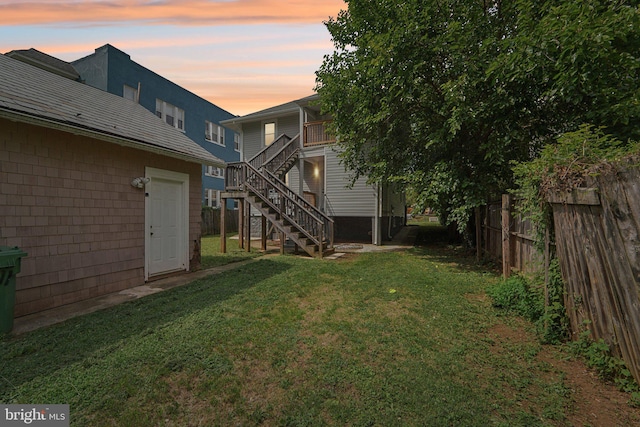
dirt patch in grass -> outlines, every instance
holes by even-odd
[[[197,389],[203,386],[201,379],[188,374],[184,372],[179,372],[169,376],[164,380],[167,386],[171,402],[164,405],[164,410],[159,412],[164,414],[162,422],[168,425],[172,423],[171,418],[183,419],[188,416],[191,421],[196,425],[206,425],[215,422],[209,410],[211,404],[197,397]],[[219,404],[220,412],[228,414],[233,414],[233,405],[229,404]]]
[[[565,420],[557,425],[586,426],[600,426],[604,427],[640,425],[640,409],[632,407],[628,403],[630,395],[619,390],[613,385],[605,382],[599,378],[595,372],[587,367],[581,360],[570,357],[555,346],[542,346],[530,364],[540,371],[535,374],[545,378],[555,377],[561,380],[564,386],[570,393],[570,406],[565,409]],[[489,334],[494,343],[490,350],[497,353],[507,351],[506,346],[511,348],[529,344],[537,338],[521,324],[516,321],[511,324],[499,323],[490,328]],[[539,402],[528,402],[527,405],[539,405]]]
[[[572,425],[579,426],[625,426],[640,425],[640,409],[631,407],[628,403],[630,396],[626,393],[619,391],[614,385],[606,383],[597,377],[596,373],[587,367],[582,361],[574,359],[567,360],[565,355],[550,347],[544,347],[538,357],[565,374],[565,383],[572,393],[572,407],[568,408],[566,414]]]

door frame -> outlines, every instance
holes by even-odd
[[[154,179],[160,179],[177,182],[181,184],[182,196],[180,211],[182,219],[181,224],[178,225],[181,234],[182,234],[177,252],[179,255],[181,264],[184,266],[185,271],[189,271],[189,174],[150,167],[145,167],[145,176],[152,184]],[[151,221],[151,200],[148,192],[145,188],[145,237],[144,241],[145,249],[145,266],[144,271],[145,281],[148,281],[150,276],[149,272],[151,251],[151,237],[150,233]],[[153,274],[153,276],[162,275],[170,271]]]

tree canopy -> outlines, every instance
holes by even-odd
[[[371,181],[392,180],[407,182],[416,189],[424,204],[436,209],[446,222],[457,222],[461,228],[467,223],[472,208],[484,204],[489,196],[504,193],[512,184],[511,162],[529,159],[545,144],[585,123],[593,124],[623,140],[640,138],[640,17],[636,3],[631,1],[565,0],[347,0],[348,8],[326,23],[334,44],[334,53],[327,56],[317,74],[317,87],[323,110],[333,116],[333,129],[339,141],[345,166],[354,172],[354,177],[367,176]]]

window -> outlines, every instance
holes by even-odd
[[[205,175],[208,176],[215,177],[224,178],[224,169],[218,167],[210,166],[206,166]]]
[[[219,195],[220,191],[219,190],[211,189],[205,189],[205,198],[204,202],[205,206],[209,207],[218,208],[219,206]]]
[[[238,199],[234,199],[233,202],[233,208],[234,210],[238,210],[239,208],[239,201]]]
[[[215,143],[224,146],[224,128],[214,123],[205,120],[205,138],[207,141]]]
[[[269,122],[264,124],[264,140],[265,146],[269,145],[275,140],[276,126],[275,122]]]
[[[236,133],[234,133],[234,147],[235,151],[240,151],[240,135]]]
[[[132,101],[137,103],[138,101],[138,90],[134,88],[127,85],[123,85],[123,96],[124,98]]]
[[[168,124],[178,129],[183,131],[185,130],[184,123],[185,116],[183,110],[171,104],[160,99],[156,99],[156,115],[164,120]]]

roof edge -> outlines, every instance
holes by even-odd
[[[119,136],[103,132],[95,129],[82,127],[68,123],[60,122],[39,116],[15,111],[4,108],[0,108],[0,117],[13,121],[40,126],[51,129],[65,131],[73,134],[86,136],[122,146],[162,155],[194,163],[225,168],[226,164],[223,160],[215,158],[213,155],[209,158],[192,155],[171,150],[151,144],[148,142]]]

